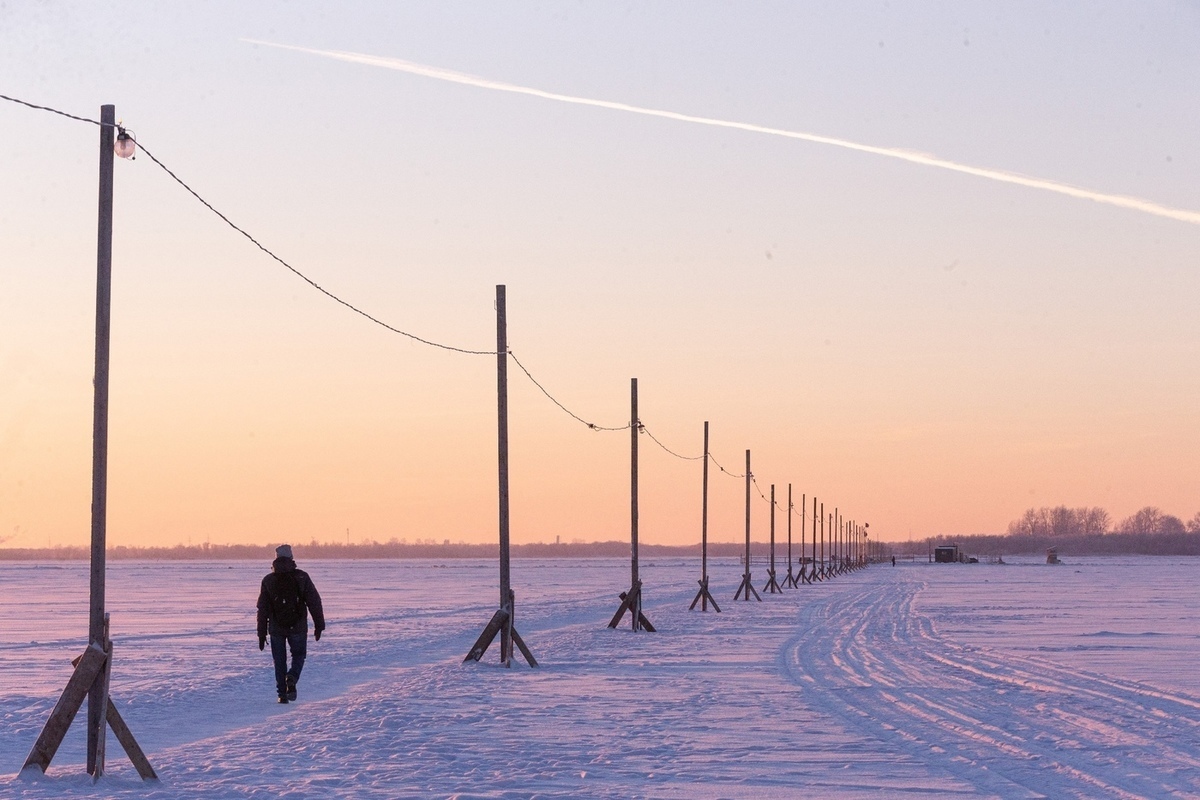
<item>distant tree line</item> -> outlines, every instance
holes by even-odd
[[[1189,533],[1200,533],[1200,511],[1186,523],[1177,516],[1165,513],[1156,507],[1147,506],[1113,526],[1110,515],[1105,509],[1097,507],[1069,508],[1065,506],[1030,508],[1019,518],[1008,525],[1009,536],[1023,536],[1043,538],[1093,536],[1113,533],[1140,535],[1167,535]]]
[[[1054,546],[1061,555],[1200,555],[1200,512],[1186,522],[1149,505],[1113,525],[1109,513],[1100,507],[1057,507],[1029,508],[1008,526],[1007,533],[991,535],[937,536],[892,546],[900,553],[923,555],[939,544],[958,544],[961,550],[975,556],[999,556],[1011,554],[1039,554]]]
[[[341,559],[498,558],[499,543],[476,544],[443,542],[438,544],[431,539],[411,543],[394,540],[387,542],[338,543],[313,541],[293,544],[297,559]],[[206,542],[198,545],[178,545],[170,547],[140,547],[118,546],[107,548],[107,558],[117,560],[251,560],[269,563],[274,557],[274,545],[212,544]],[[512,556],[531,558],[581,558],[630,557],[630,542],[615,540],[600,542],[525,543],[512,545]],[[82,546],[57,546],[45,548],[0,548],[0,561],[71,560],[88,560],[91,548]],[[640,543],[639,551],[642,556],[700,557],[699,544],[677,546]],[[735,557],[744,553],[744,543],[709,542],[709,557]],[[753,542],[752,558],[765,558],[770,551],[766,542]],[[784,559],[782,547],[777,546],[777,556]]]
[[[972,556],[983,557],[1018,555],[1042,555],[1053,546],[1062,557],[1082,555],[1129,555],[1200,556],[1200,532],[1183,531],[1176,533],[1133,533],[1117,532],[1072,536],[1017,535],[982,535],[930,537],[922,542],[899,543],[893,546],[898,553],[924,557],[938,544],[957,544],[962,552]]]

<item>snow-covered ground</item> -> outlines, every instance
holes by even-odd
[[[28,781],[15,776],[71,672],[87,631],[87,564],[0,564],[0,797],[292,798],[503,797],[1074,797],[1200,797],[1199,559],[1136,558],[1068,559],[1068,564],[882,565],[755,602],[732,601],[742,570],[736,560],[716,560],[709,571],[722,613],[688,611],[700,569],[693,559],[643,559],[646,611],[657,633],[606,628],[630,577],[627,561],[522,560],[513,563],[518,629],[543,666],[502,668],[495,645],[481,664],[462,665],[462,659],[498,604],[494,561],[305,561],[298,547],[299,566],[309,571],[323,595],[330,629],[310,650],[297,704],[276,705],[269,654],[257,650],[253,607],[265,563],[110,563],[108,598],[114,637],[113,697],[163,780],[144,786],[110,735],[109,774],[95,787],[83,772],[83,717],[78,718],[46,777]],[[767,573],[755,564],[755,585],[761,589]]]

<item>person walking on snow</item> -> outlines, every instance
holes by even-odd
[[[310,613],[314,624],[314,639],[319,641],[326,625],[320,597],[315,586],[307,573],[297,568],[290,545],[284,544],[276,548],[276,557],[272,564],[272,571],[262,579],[260,593],[257,603],[257,631],[260,651],[264,650],[269,632],[279,704],[296,700],[296,689],[306,658],[308,625],[307,618]],[[290,648],[293,664],[288,669],[287,656]]]

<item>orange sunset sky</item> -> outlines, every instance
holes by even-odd
[[[1089,4],[1085,7],[670,3],[645,6],[363,2],[336,9],[309,2],[149,7],[117,19],[108,5],[11,4],[0,11],[0,93],[94,119],[105,102],[156,156],[223,213],[321,286],[392,326],[456,348],[495,347],[494,286],[507,285],[510,348],[545,388],[576,415],[605,427],[629,422],[629,378],[638,378],[640,417],[652,434],[681,456],[699,456],[707,419],[715,461],[739,474],[748,448],[759,488],[818,499],[886,540],[1001,531],[1031,505],[1104,506],[1116,521],[1149,504],[1188,520],[1200,509],[1200,149],[1200,9],[1193,3]],[[145,156],[116,164],[108,532],[109,545],[387,539],[487,542],[496,539],[496,358],[435,349],[387,331],[322,295],[225,225]],[[0,101],[0,539],[7,548],[87,543],[89,535],[98,128]],[[510,362],[512,533],[514,542],[625,539],[629,529],[629,432],[594,432],[558,408]],[[641,437],[641,542],[681,544],[699,541],[701,470]],[[710,538],[735,542],[743,533],[743,482],[712,472]],[[1085,190],[1083,197],[1005,179],[1018,175]],[[755,494],[754,538],[766,539],[769,507]],[[477,78],[432,77],[425,65]]]

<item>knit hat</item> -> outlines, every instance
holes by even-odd
[[[293,559],[293,554],[291,546],[288,544],[282,544],[276,548],[275,552],[277,558]]]

